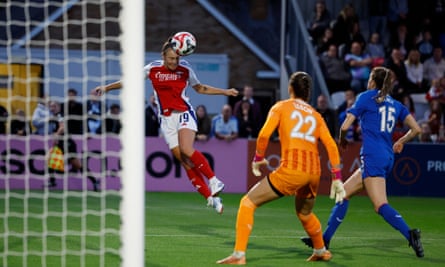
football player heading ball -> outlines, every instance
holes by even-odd
[[[201,83],[191,65],[185,60],[181,59],[177,51],[187,56],[192,53],[196,44],[194,37],[188,33],[177,33],[163,44],[161,50],[161,59],[152,61],[144,67],[145,78],[150,80],[153,86],[155,99],[158,104],[158,113],[164,138],[175,158],[181,162],[191,183],[196,189],[207,201],[207,205],[213,207],[218,214],[223,213],[223,205],[219,194],[224,188],[223,182],[218,179],[204,155],[194,148],[194,144],[197,127],[195,112],[186,93],[187,86],[192,87],[197,93],[209,95],[237,96],[238,92],[235,88],[224,89]],[[92,90],[92,94],[100,96],[109,91],[122,88],[122,81],[118,81],[105,85],[99,86]],[[173,47],[173,42],[182,45]]]

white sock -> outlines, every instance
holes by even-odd
[[[244,256],[245,256],[245,252],[241,251],[234,251],[232,255],[236,258],[239,259]]]
[[[213,206],[213,197],[211,196],[210,195],[207,199],[207,206]]]
[[[316,255],[320,256],[323,255],[323,254],[326,250],[326,248],[324,247],[320,249],[314,249],[313,251]]]

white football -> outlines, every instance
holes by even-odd
[[[179,32],[175,34],[174,34],[170,41],[172,48],[178,55],[182,56],[186,56],[191,54],[195,51],[196,45],[196,40],[194,36],[191,33],[187,32]]]

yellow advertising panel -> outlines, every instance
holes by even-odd
[[[33,112],[37,105],[39,96],[41,98],[42,73],[43,69],[42,65],[32,64],[0,64],[0,104],[7,109],[10,115],[9,118],[19,109],[24,111],[29,120]]]

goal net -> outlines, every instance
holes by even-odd
[[[0,245],[0,266],[143,266],[144,234],[144,207],[143,138],[143,79],[142,75],[144,46],[144,1],[94,0],[9,0],[0,2],[0,107]],[[120,80],[131,90],[113,91],[101,98],[90,94],[94,87]]]

